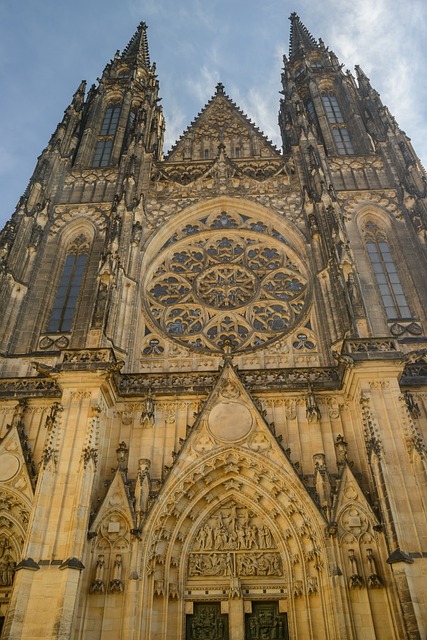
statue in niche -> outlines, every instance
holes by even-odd
[[[113,577],[109,585],[109,591],[112,592],[119,592],[119,593],[123,591],[122,572],[122,554],[117,554],[114,562],[113,571]]]
[[[335,443],[337,462],[339,468],[343,467],[347,463],[348,459],[348,455],[347,450],[348,443],[344,439],[343,435],[339,434],[336,439]]]
[[[153,396],[152,398],[151,388],[149,388],[148,393],[143,402],[143,407],[140,420],[140,424],[146,428],[153,426],[155,421],[155,406]]]
[[[12,586],[15,571],[16,563],[11,554],[7,551],[12,548],[8,545],[6,539],[5,541],[6,545],[2,545],[2,551],[0,559],[0,586],[5,586],[7,587]]]
[[[103,554],[99,554],[97,560],[96,565],[95,578],[90,587],[90,593],[104,593],[105,589],[104,578],[105,562]]]
[[[321,420],[321,415],[319,407],[317,403],[315,395],[310,384],[309,383],[306,399],[306,415],[308,422],[317,422]]]
[[[134,506],[136,517],[137,528],[140,528],[142,520],[148,508],[148,504],[150,491],[150,472],[151,460],[143,458],[138,460],[138,475],[135,488],[135,501]]]
[[[13,416],[12,417],[11,426],[15,426],[18,428],[21,424],[24,414],[28,406],[28,402],[26,398],[19,400],[17,404],[14,408]]]
[[[352,310],[355,316],[359,316],[364,314],[364,310],[360,292],[359,287],[353,272],[349,272],[348,274],[346,283],[349,299],[351,306],[350,313]]]

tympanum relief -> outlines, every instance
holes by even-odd
[[[282,562],[275,542],[269,527],[257,516],[247,508],[233,504],[222,508],[209,518],[200,528],[194,540],[188,563],[188,578],[194,578],[200,576],[208,576],[229,577],[238,576],[244,577],[255,576],[283,576]]]

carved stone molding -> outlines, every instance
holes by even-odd
[[[337,367],[297,368],[290,369],[246,370],[240,370],[238,375],[245,387],[252,392],[270,390],[302,390],[307,388],[309,382],[313,388],[320,390],[341,389],[344,367],[341,365]],[[221,374],[217,372],[187,372],[185,373],[161,373],[128,374],[118,375],[116,379],[118,390],[120,395],[129,397],[142,395],[143,397],[151,387],[152,393],[174,394],[180,391],[188,393],[208,394]]]
[[[12,398],[23,397],[61,397],[61,391],[56,381],[46,378],[33,377],[29,378],[20,378],[4,379],[0,381],[0,397],[8,397]]]
[[[397,341],[391,338],[359,338],[357,339],[345,339],[342,350],[343,354],[351,354],[354,360],[361,359],[396,358],[402,356]]]

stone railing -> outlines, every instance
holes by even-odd
[[[108,348],[97,348],[93,349],[88,349],[66,350],[62,351],[62,361],[59,365],[60,368],[69,370],[72,369],[107,369],[116,364],[116,359],[112,350]]]
[[[57,381],[47,378],[30,377],[26,378],[18,378],[4,379],[0,380],[0,397],[18,398],[25,397],[61,397],[61,392],[56,382]]]
[[[405,367],[400,380],[400,386],[423,385],[427,385],[427,361],[423,362],[408,363]]]
[[[239,370],[238,375],[247,389],[251,391],[284,390],[305,390],[309,385],[319,390],[337,389],[341,387],[344,370],[344,366],[334,367],[324,367],[254,370]],[[144,395],[150,390],[168,394],[179,392],[196,393],[209,393],[219,378],[219,372],[209,372],[167,373],[157,374],[153,373],[116,375],[116,382],[119,394],[123,396],[133,396]]]
[[[388,337],[382,338],[367,338],[345,339],[342,350],[342,354],[349,354],[354,359],[393,359],[401,357],[402,355],[396,340]]]

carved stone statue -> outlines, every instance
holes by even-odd
[[[103,554],[99,554],[97,560],[96,565],[95,578],[91,584],[90,589],[90,593],[104,593],[105,589],[104,578],[105,562]]]
[[[112,579],[109,584],[109,592],[123,592],[122,571],[122,554],[116,554],[116,556],[113,567],[113,575]]]

